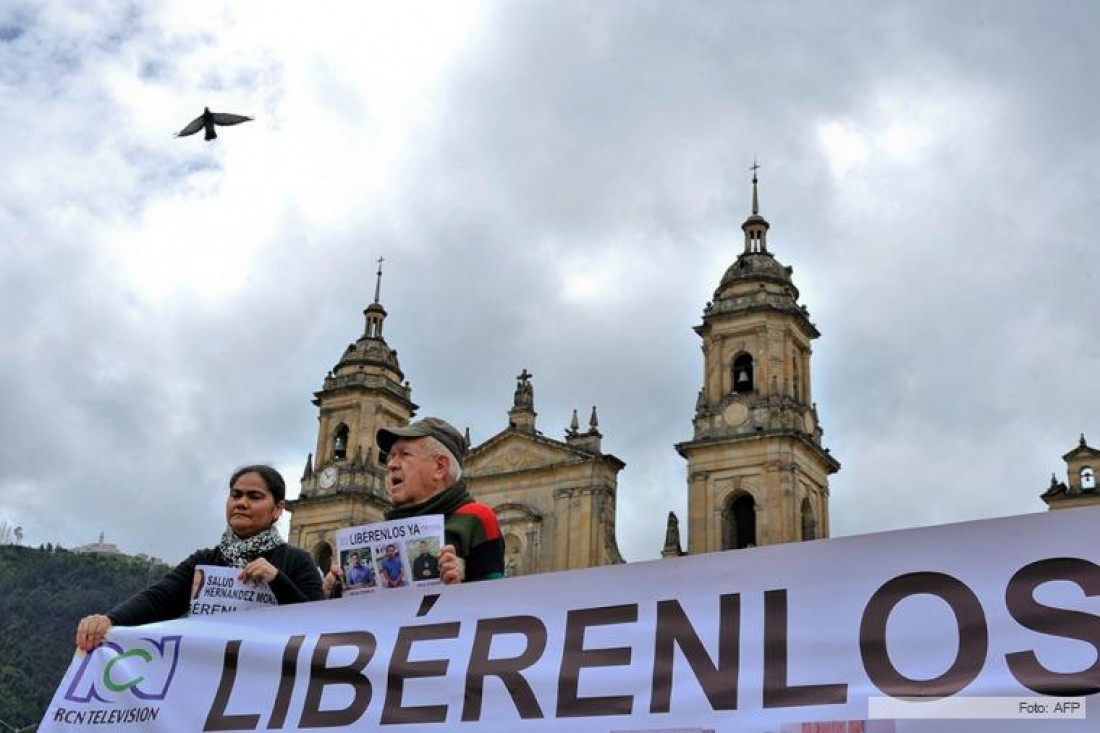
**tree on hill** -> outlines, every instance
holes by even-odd
[[[0,521],[0,546],[5,545],[21,545],[23,537],[23,530],[21,526],[12,525],[6,521]]]
[[[0,721],[19,730],[40,721],[72,657],[76,624],[82,616],[106,610],[143,588],[168,570],[167,566],[131,557],[73,553],[56,548],[48,550],[0,544]]]

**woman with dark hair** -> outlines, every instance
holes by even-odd
[[[226,508],[227,527],[217,547],[198,550],[154,584],[104,614],[87,615],[80,621],[76,634],[76,644],[79,649],[90,651],[98,646],[113,625],[134,626],[181,617],[188,612],[196,565],[210,565],[240,568],[238,578],[243,581],[266,580],[279,604],[284,605],[323,599],[321,576],[311,556],[304,550],[288,545],[279,535],[274,525],[284,509],[285,481],[275,469],[266,465],[251,465],[238,469],[230,479]]]

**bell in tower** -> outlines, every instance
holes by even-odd
[[[733,391],[739,394],[745,394],[753,391],[753,369],[752,356],[748,354],[741,354],[734,358],[733,365],[734,378]]]
[[[338,428],[335,436],[333,450],[333,458],[337,461],[342,461],[346,458],[348,434],[349,430],[345,424],[341,424]]]
[[[828,476],[839,469],[839,464],[821,444],[821,431],[812,399],[810,362],[812,341],[820,335],[799,299],[790,268],[780,263],[768,247],[769,222],[760,214],[757,170],[760,166],[753,163],[751,213],[742,225],[744,247],[726,270],[695,331],[702,339],[705,372],[693,423],[693,437],[675,447],[688,462],[689,488],[689,552],[706,552],[828,536]]]

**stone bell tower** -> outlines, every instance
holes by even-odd
[[[408,424],[418,407],[411,400],[411,389],[400,368],[396,350],[389,347],[383,336],[383,327],[387,313],[380,302],[381,262],[380,257],[374,300],[364,311],[365,327],[362,336],[348,347],[324,380],[322,389],[315,393],[313,402],[319,409],[316,451],[307,458],[299,498],[286,503],[291,512],[290,541],[312,553],[319,566],[327,569],[331,562],[337,529],[380,521],[389,502],[384,486],[385,470],[379,459],[375,436],[379,428]]]
[[[829,532],[828,477],[841,466],[821,444],[822,432],[811,391],[811,341],[820,335],[806,308],[798,303],[799,292],[791,280],[792,268],[782,265],[768,249],[769,224],[759,213],[758,182],[754,163],[751,214],[743,224],[744,250],[725,272],[695,331],[701,336],[704,361],[703,385],[697,400],[692,439],[675,446],[688,463],[688,550],[697,553],[827,537]]]
[[[1066,464],[1067,482],[1060,481],[1052,474],[1050,487],[1040,496],[1051,510],[1087,506],[1100,505],[1100,490],[1097,486],[1096,476],[1100,466],[1100,449],[1094,448],[1087,443],[1085,435],[1081,434],[1078,446],[1062,456]]]

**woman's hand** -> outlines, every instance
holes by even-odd
[[[465,578],[465,561],[457,556],[454,545],[449,544],[442,547],[439,556],[439,564],[440,576],[444,584],[457,584],[463,582]]]
[[[110,619],[106,615],[96,614],[84,617],[79,623],[76,633],[75,642],[78,649],[86,652],[90,652],[99,646],[112,626]]]
[[[253,561],[244,567],[238,575],[238,579],[245,582],[255,582],[261,580],[272,582],[279,572],[267,559],[261,557]]]

